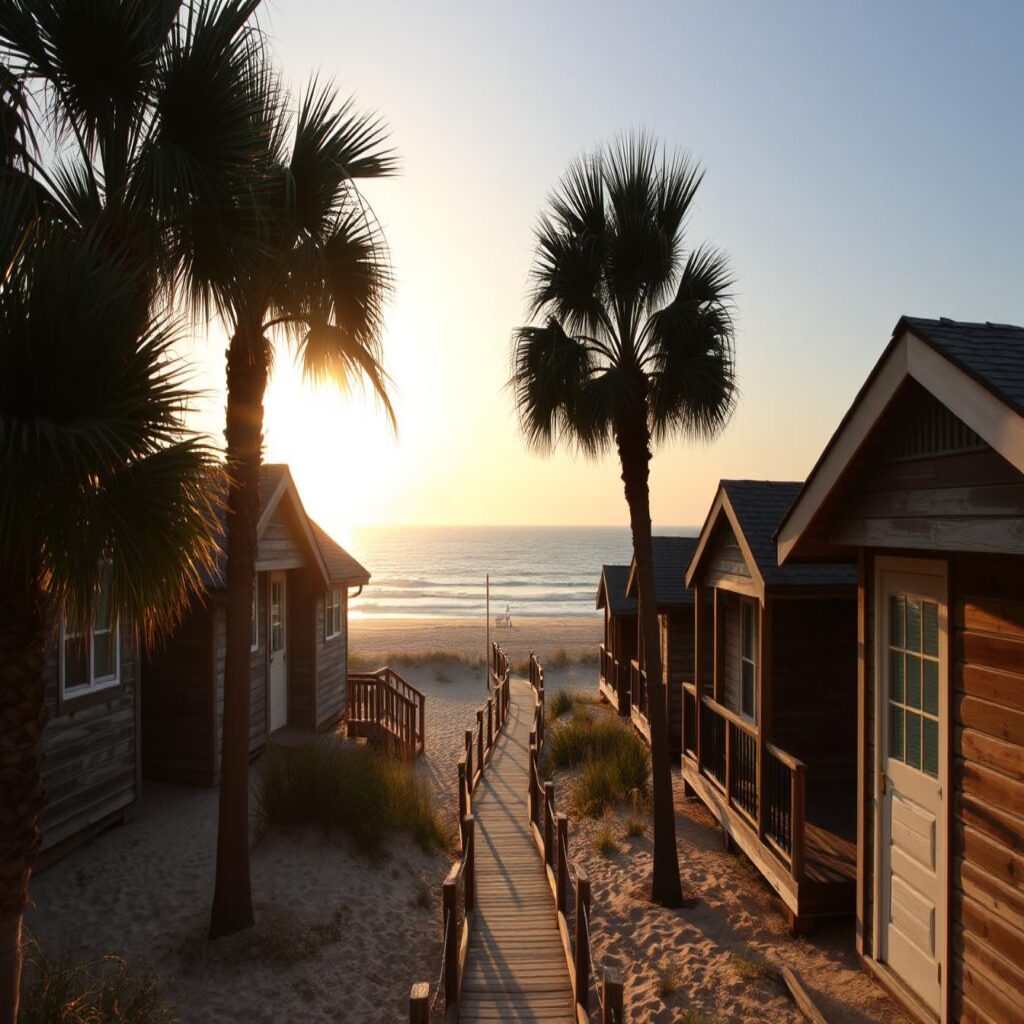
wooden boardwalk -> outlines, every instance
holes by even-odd
[[[459,1021],[529,1021],[574,1024],[576,1018],[570,975],[551,891],[540,854],[531,833],[527,803],[529,772],[529,736],[533,720],[533,692],[527,683],[512,679],[509,718],[471,803],[475,824],[476,917],[470,937],[459,1001]]]

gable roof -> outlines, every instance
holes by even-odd
[[[657,609],[689,606],[694,604],[694,595],[686,586],[686,571],[697,544],[697,537],[652,536],[653,577]],[[635,599],[637,595],[636,570],[636,560],[634,556],[630,566],[626,594]]]
[[[712,539],[720,523],[728,522],[761,593],[768,588],[789,587],[826,587],[855,586],[857,582],[857,566],[845,563],[816,563],[779,566],[774,536],[779,523],[802,488],[801,481],[735,480],[721,480],[715,499],[698,539],[698,545],[687,573],[687,584],[691,586],[701,564],[714,550]]]
[[[895,325],[893,336],[810,473],[798,497],[781,522],[777,534],[779,562],[785,564],[790,557],[818,553],[804,549],[809,527],[905,381],[913,379],[1020,472],[1024,473],[1024,327],[904,316]]]
[[[332,584],[365,585],[370,581],[370,573],[351,555],[343,548],[314,520],[309,520],[317,544],[328,571],[329,580]]]
[[[635,616],[637,612],[636,598],[626,594],[630,571],[630,565],[602,565],[602,570],[596,597],[596,606],[599,610],[607,605],[612,615],[619,616]]]
[[[257,528],[257,538],[261,537],[286,494],[291,498],[306,547],[325,585],[341,583],[351,585],[363,585],[369,581],[370,573],[307,515],[287,464],[261,464],[258,490],[260,502],[260,511]],[[208,588],[212,590],[222,589],[226,584],[226,552],[222,543],[218,551],[216,568],[206,581]],[[220,513],[223,535],[224,515],[223,508]]]

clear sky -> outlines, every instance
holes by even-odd
[[[624,131],[640,127],[701,160],[707,172],[688,234],[694,243],[707,239],[729,251],[737,280],[739,408],[723,437],[711,445],[662,448],[651,470],[655,522],[700,523],[721,477],[800,478],[807,473],[903,313],[1024,323],[1024,3],[692,3],[451,2],[342,4],[335,0],[276,0],[263,17],[287,80],[296,88],[315,71],[387,118],[403,173],[367,193],[387,233],[398,282],[385,341],[402,433],[396,442],[370,401],[305,388],[287,357],[280,359],[267,401],[266,458],[290,462],[310,512],[344,539],[352,525],[375,523],[626,523],[626,511],[614,458],[592,464],[563,453],[543,459],[524,450],[507,389],[511,329],[523,321],[533,226],[548,193],[572,158]],[[215,330],[193,344],[211,393],[198,423],[221,430],[224,340]]]

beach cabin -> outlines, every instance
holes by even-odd
[[[686,570],[696,546],[696,538],[655,536],[652,541],[654,587],[658,618],[663,682],[666,692],[670,745],[670,752],[675,758],[680,755],[682,742],[681,715],[683,684],[693,680],[694,654],[694,594],[687,588],[685,580]],[[650,745],[650,729],[648,713],[648,696],[643,637],[640,627],[635,557],[631,563],[626,589],[627,596],[637,602],[637,653],[630,663],[630,717],[637,730]]]
[[[856,564],[778,565],[773,533],[802,486],[799,482],[722,480],[687,572],[686,583],[695,596],[695,629],[703,641],[697,645],[693,678],[683,685],[683,775],[686,791],[699,797],[719,821],[730,842],[741,848],[783,900],[794,932],[818,917],[853,912],[856,871]]]
[[[637,654],[638,628],[636,599],[626,594],[630,568],[626,565],[603,565],[596,597],[596,608],[604,612],[604,640],[599,649],[599,692],[623,716],[630,715],[630,667]]]
[[[251,753],[258,753],[270,735],[285,727],[309,731],[329,729],[344,716],[347,694],[347,613],[350,588],[362,589],[370,574],[306,514],[287,465],[262,466],[251,645]],[[226,637],[226,612],[223,567],[210,584],[206,600],[196,601],[170,640],[144,658],[141,712],[141,768],[146,777],[198,785],[215,785],[219,780]]]
[[[140,651],[133,629],[112,617],[105,590],[97,601],[94,619],[87,627],[75,628],[63,621],[54,624],[52,636],[45,649],[43,675],[47,720],[41,736],[42,772],[48,798],[41,815],[43,865],[57,852],[109,825],[125,819],[139,795],[140,777],[138,732]]]
[[[1024,1020],[1024,327],[904,317],[777,532],[779,558],[785,568],[804,560],[856,557],[859,565],[857,715],[857,947],[865,964],[923,1021],[1007,1022]]]

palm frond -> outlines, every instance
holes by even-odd
[[[560,441],[578,445],[588,451],[590,431],[576,432],[577,415],[583,394],[595,368],[594,355],[585,342],[568,334],[557,320],[551,318],[545,326],[524,326],[515,330],[513,337],[513,371],[510,383],[515,395],[522,433],[529,446],[540,451],[549,451]]]

